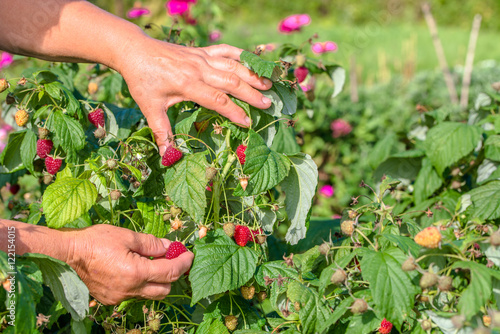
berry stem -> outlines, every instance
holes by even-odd
[[[220,205],[220,192],[222,184],[225,180],[226,176],[235,160],[236,160],[236,156],[233,154],[228,157],[228,161],[226,163],[220,176],[221,177],[218,177],[214,183],[213,193],[212,200],[213,198],[214,212],[214,221],[219,221]]]
[[[374,249],[376,251],[378,251],[377,247],[367,238],[365,234],[361,232],[358,228],[355,228],[355,231],[359,233]]]

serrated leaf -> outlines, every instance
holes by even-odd
[[[483,219],[496,219],[500,217],[500,181],[495,180],[474,189],[467,193],[472,197],[470,197],[473,204],[473,214],[477,217]]]
[[[382,322],[378,319],[373,311],[368,311],[362,314],[352,316],[346,331],[345,334],[371,333],[380,327],[380,323]]]
[[[82,127],[80,123],[74,119],[64,114],[59,110],[53,112],[46,124],[47,128],[52,132],[59,142],[61,146],[67,154],[67,161],[71,162],[75,161],[77,152],[83,148],[85,144],[85,135]]]
[[[54,82],[48,83],[44,85],[43,85],[46,92],[53,98],[57,100],[60,100],[61,98],[61,83],[60,83],[56,81]]]
[[[289,157],[292,167],[288,175],[282,183],[282,187],[286,194],[285,205],[286,210],[291,223],[286,235],[286,241],[292,244],[297,244],[299,240],[303,239],[306,234],[306,219],[312,204],[312,200],[315,194],[318,181],[318,171],[316,165],[309,155],[301,153]]]
[[[271,147],[274,150],[279,153],[283,153],[289,155],[296,154],[300,152],[300,147],[297,143],[295,136],[295,132],[293,127],[288,127],[282,123],[279,123],[278,130],[274,139],[273,143]]]
[[[275,261],[263,263],[258,269],[256,276],[255,274],[255,279],[260,286],[266,286],[264,277],[268,276],[270,278],[277,278],[279,274],[283,277],[289,277],[293,279],[298,277],[297,271],[293,268],[286,266],[283,261],[279,260],[280,261]]]
[[[500,135],[493,135],[489,137],[488,137],[484,144],[484,148],[485,158],[495,161],[500,161]]]
[[[492,276],[491,278],[490,270],[483,265],[472,261],[460,261],[453,264],[452,269],[458,268],[469,269],[470,271],[471,278],[469,286],[463,291],[457,306],[459,311],[469,320],[483,307],[485,306],[491,295],[492,291]]]
[[[189,116],[176,123],[175,128],[175,133],[180,136],[177,137],[187,140],[189,138],[185,135],[189,134],[191,128],[193,124],[196,120],[201,109],[202,108],[199,108],[194,111],[195,112],[189,113],[186,111],[183,113],[187,113]]]
[[[20,132],[11,132],[8,137],[7,144],[0,156],[0,173],[12,173],[21,169],[24,168],[21,155],[21,149],[22,143],[26,134],[26,131],[22,131]]]
[[[373,177],[377,181],[381,179],[384,175],[394,177],[392,178],[399,179],[414,180],[420,171],[422,159],[418,158],[411,158],[391,156],[381,164],[377,168],[374,172]]]
[[[120,161],[117,161],[118,165],[123,169],[128,169],[132,173],[136,180],[141,180],[142,178],[142,174],[140,170],[133,166],[128,164],[126,164]]]
[[[402,254],[400,250],[393,248],[384,252],[366,251],[361,261],[361,271],[364,279],[370,283],[370,288],[374,302],[376,305],[376,311],[381,317],[385,317],[399,328],[403,322],[409,315],[412,309],[417,291],[412,282],[408,274],[401,269],[401,265],[397,260],[393,253],[397,253]]]
[[[219,319],[208,319],[204,321],[200,324],[200,325],[196,331],[196,334],[210,334],[214,333],[223,334],[229,334],[229,332],[227,328]]]
[[[417,244],[411,238],[399,235],[393,234],[382,234],[382,236],[391,242],[395,243],[405,254],[407,254],[411,253],[412,256],[417,257],[421,248],[418,244]]]
[[[73,221],[88,211],[96,201],[97,195],[97,191],[94,185],[88,180],[83,180],[69,177],[58,180],[54,183],[48,186],[44,194],[42,204],[48,227],[59,228]]]
[[[277,117],[281,117],[281,112],[283,108],[284,104],[279,95],[273,90],[268,90],[266,91],[261,91],[262,94],[272,100],[271,108],[270,106],[268,109],[263,109],[262,111],[272,116]]]
[[[415,203],[418,204],[425,200],[437,190],[440,188],[443,183],[441,178],[433,167],[431,161],[427,158],[422,159],[422,166],[420,171],[415,181],[414,185]]]
[[[345,313],[351,305],[353,301],[353,297],[349,297],[345,299],[344,299],[340,304],[336,306],[333,313],[329,316],[327,320],[322,324],[320,328],[320,332],[322,332],[329,328],[329,327],[337,322]]]
[[[83,320],[87,315],[89,308],[89,290],[73,269],[66,263],[42,254],[25,254],[25,257],[35,262],[42,272],[44,283],[49,286],[56,299],[60,301],[66,310],[70,312],[73,319],[77,321]]]
[[[391,151],[393,147],[397,141],[397,136],[393,133],[388,133],[385,137],[378,141],[375,145],[370,151],[368,155],[368,161],[371,167],[374,169],[378,166],[390,156]]]
[[[164,175],[166,193],[170,196],[176,206],[180,207],[185,211],[196,221],[200,221],[204,215],[206,204],[206,196],[205,192],[206,182],[205,176],[206,162],[205,152],[200,152],[195,154],[185,155],[179,162],[168,168]]]
[[[243,51],[240,56],[240,60],[245,62],[250,68],[252,70],[260,77],[271,78],[274,68],[278,66],[276,63],[269,61],[264,60],[255,54],[247,51]]]
[[[20,148],[21,152],[21,157],[23,164],[30,172],[30,173],[34,174],[33,162],[35,158],[36,154],[36,148],[37,136],[33,131],[27,130],[23,140]]]
[[[249,279],[253,276],[257,265],[258,255],[255,251],[248,247],[242,247],[238,245],[231,239],[220,229],[219,229],[212,243],[196,243],[194,248],[195,258],[190,272],[189,279],[193,288],[193,292],[191,305],[195,304],[201,299],[219,293],[236,289],[247,283]],[[205,238],[212,237],[207,235]]]
[[[164,238],[168,232],[168,228],[163,219],[162,214],[156,214],[155,208],[156,202],[137,202],[137,206],[142,216],[144,223],[145,227],[143,233],[151,234],[159,238]]]
[[[246,159],[242,172],[250,177],[246,190],[241,189],[243,188],[239,184],[234,192],[234,196],[247,196],[259,194],[277,185],[287,176],[290,166],[289,161],[282,155],[268,148],[261,136],[253,131],[250,131],[249,139],[246,151],[245,150]]]
[[[443,122],[429,130],[425,141],[426,153],[439,174],[442,174],[445,168],[453,164],[463,157],[470,153],[476,147],[480,140],[482,131],[480,127],[468,125],[463,123],[447,122]]]
[[[315,290],[304,286],[303,294],[300,299],[301,307],[299,315],[303,328],[302,333],[321,333],[323,328],[325,327],[331,315],[330,310],[324,298],[318,294]]]
[[[283,107],[281,113],[285,115],[292,115],[296,113],[297,107],[297,98],[295,90],[288,86],[280,82],[275,83],[271,89],[278,95],[280,99],[283,103]]]

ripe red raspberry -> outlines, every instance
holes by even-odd
[[[55,175],[59,170],[62,164],[62,159],[54,158],[50,156],[47,156],[45,160],[45,165],[48,173]]]
[[[12,184],[8,186],[8,190],[10,191],[12,195],[16,195],[19,191],[20,189],[20,185],[18,184]]]
[[[245,152],[247,148],[247,146],[242,144],[238,146],[236,152],[238,159],[241,165],[244,165],[245,163],[246,156]]]
[[[251,230],[252,234],[252,238],[254,242],[258,244],[262,244],[265,242],[266,238],[266,236],[262,228],[259,228],[255,230]]]
[[[439,247],[440,244],[442,239],[442,236],[438,228],[434,226],[430,226],[421,231],[415,236],[414,241],[419,245],[428,248],[435,248]]]
[[[305,79],[307,76],[309,72],[307,68],[302,66],[303,67],[298,67],[294,70],[294,74],[298,82],[298,83],[302,83]]]
[[[393,327],[392,323],[388,321],[384,318],[381,323],[379,330],[378,330],[380,334],[387,334],[391,333],[392,327]]]
[[[21,109],[15,113],[15,121],[18,126],[22,127],[26,125],[29,119],[29,115],[25,110]]]
[[[241,225],[236,225],[234,233],[234,238],[236,242],[239,246],[244,246],[252,239],[252,235],[250,230],[247,226]]]
[[[104,112],[102,108],[99,108],[94,111],[89,113],[88,116],[89,121],[96,127],[100,127],[104,128],[105,125]]]
[[[36,150],[37,154],[41,159],[45,159],[52,149],[53,148],[53,144],[52,140],[48,139],[40,139],[37,141]]]
[[[182,151],[178,150],[177,148],[173,146],[168,146],[162,158],[162,165],[168,167],[172,166],[174,164],[181,159],[183,155]]]
[[[178,241],[173,241],[175,242],[172,242],[167,250],[166,255],[165,254],[166,259],[172,259],[176,258],[182,254],[183,253],[187,251],[187,249],[185,246],[185,245]]]

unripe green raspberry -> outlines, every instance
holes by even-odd
[[[448,276],[440,276],[438,280],[438,286],[439,290],[444,292],[449,291],[452,289],[452,281],[453,281],[452,277]]]
[[[421,322],[421,326],[424,331],[427,331],[432,329],[432,324],[431,320],[427,319],[426,319]]]
[[[324,243],[320,245],[318,249],[321,254],[326,256],[326,254],[327,256],[330,250],[330,245],[326,242],[324,242]]]
[[[422,289],[426,289],[431,287],[437,284],[438,282],[438,277],[436,274],[428,272],[425,272],[422,276],[420,280],[420,285]]]
[[[358,298],[360,299],[355,299],[352,305],[351,306],[351,312],[354,314],[360,314],[366,312],[368,308],[368,306],[367,302],[363,299]]]
[[[331,283],[336,284],[338,284],[337,285],[342,283],[346,280],[347,276],[346,272],[340,268],[336,270],[331,277]]]
[[[402,270],[405,271],[412,271],[416,269],[417,267],[416,262],[415,264],[415,260],[413,257],[409,257],[402,265]]]

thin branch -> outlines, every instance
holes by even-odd
[[[475,54],[475,50],[482,18],[480,14],[476,14],[473,21],[466,58],[460,98],[460,104],[461,108],[465,109],[468,104],[469,93],[469,89],[471,81],[471,76],[473,67],[473,63]]]

